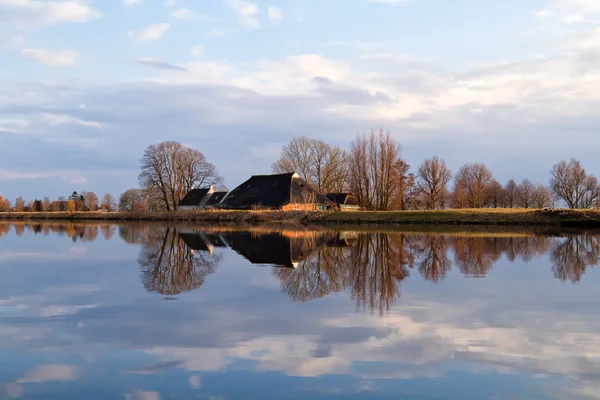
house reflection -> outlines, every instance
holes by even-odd
[[[539,232],[528,230],[506,232],[484,229],[467,232],[455,231],[427,231],[380,233],[365,233],[283,229],[277,230],[257,227],[246,230],[223,227],[181,228],[149,223],[133,223],[121,224],[54,221],[20,222],[0,222],[0,240],[6,240],[12,231],[20,237],[26,234],[65,236],[75,242],[89,243],[101,238],[109,240],[118,232],[118,237],[125,242],[141,247],[138,262],[141,267],[141,279],[146,290],[168,296],[174,296],[201,287],[209,274],[215,273],[222,258],[219,248],[230,248],[252,264],[274,266],[273,273],[281,282],[281,290],[295,301],[307,301],[348,290],[358,307],[383,313],[401,296],[401,283],[414,272],[426,280],[436,284],[442,282],[453,268],[467,277],[484,278],[500,260],[529,262],[544,255],[548,256],[554,276],[562,281],[578,283],[589,268],[598,264],[600,255],[600,236],[595,232]]]
[[[144,238],[138,261],[142,269],[141,274],[141,279],[146,290],[168,296],[174,296],[201,287],[207,276],[216,272],[218,265],[222,259],[221,255],[214,254],[207,249],[196,251],[186,243],[174,228],[149,230]],[[198,243],[194,241],[192,246]]]

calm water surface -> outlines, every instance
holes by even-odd
[[[243,231],[215,227],[167,226],[148,224],[0,224],[0,399],[118,399],[137,400],[184,399],[600,399],[600,273],[597,268],[600,238],[592,233],[489,230],[433,231],[416,227],[409,232],[383,233],[278,230]]]

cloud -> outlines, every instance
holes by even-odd
[[[156,392],[137,390],[135,391],[127,394],[126,396],[126,400],[160,400],[160,393]]]
[[[69,66],[76,65],[78,61],[78,52],[71,50],[61,50],[57,51],[41,49],[32,49],[26,48],[21,50],[22,55],[38,63],[56,67]]]
[[[166,6],[169,7],[175,7],[178,3],[178,1],[176,0],[166,0],[165,3]]]
[[[94,18],[99,18],[102,13],[83,2],[75,0],[61,1],[18,0],[0,0],[0,23],[4,23],[20,27],[30,27],[68,23],[85,22]]]
[[[24,388],[22,386],[15,384],[5,384],[4,386],[3,384],[3,389],[8,399],[16,399],[21,398],[24,392]]]
[[[99,122],[93,121],[88,121],[77,118],[69,115],[48,113],[42,113],[41,115],[44,121],[51,125],[66,125],[73,124],[80,125],[88,127],[97,128],[101,128],[102,126]]]
[[[179,19],[188,20],[194,19],[196,15],[194,12],[188,9],[184,8],[180,8],[175,10],[174,10],[169,14],[172,16]]]
[[[24,36],[7,32],[0,32],[0,49],[10,49],[17,48],[23,45],[25,41]]]
[[[179,66],[151,58],[138,58],[133,61],[137,63],[159,69],[171,70],[178,71],[182,71],[186,72],[187,69]]]
[[[76,368],[71,365],[43,365],[35,368],[28,373],[25,377],[18,380],[18,383],[33,383],[56,382],[62,382],[71,381],[76,379]]]
[[[196,375],[192,375],[188,378],[188,382],[191,387],[195,389],[200,389],[202,386],[202,379],[200,376]]]
[[[196,45],[190,50],[190,54],[194,57],[197,58],[201,58],[203,54],[204,51],[202,46]]]
[[[144,29],[140,31],[132,31],[128,32],[127,36],[135,39],[140,42],[153,41],[161,39],[164,34],[170,29],[170,23],[156,23],[150,25]]]
[[[248,29],[255,30],[260,28],[260,23],[257,17],[259,13],[259,8],[257,4],[246,0],[225,0],[226,4],[230,6],[237,15],[242,24]]]
[[[127,6],[132,6],[137,4],[141,4],[144,0],[123,0],[123,4]]]
[[[282,10],[276,7],[272,6],[271,5],[268,9],[268,16],[271,21],[277,23],[281,21],[283,17],[283,13]]]
[[[21,118],[16,118],[0,117],[0,132],[3,132],[15,134],[22,133],[29,125],[29,121],[25,119]]]
[[[71,183],[84,183],[88,180],[80,174],[80,173],[66,170],[52,171],[28,172],[0,169],[0,181],[32,180],[35,179],[56,179]]]
[[[369,3],[374,3],[390,5],[396,5],[405,4],[411,1],[412,0],[365,0]]]

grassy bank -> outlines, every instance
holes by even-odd
[[[462,209],[457,210],[423,211],[362,212],[301,212],[261,211],[223,211],[136,213],[77,212],[73,213],[60,212],[34,213],[0,213],[0,219],[11,220],[84,220],[111,221],[149,221],[234,223],[255,224],[280,222],[306,224],[340,225],[347,224],[390,225],[405,224],[490,225],[551,226],[595,227],[600,227],[600,212],[589,210],[565,210],[561,209],[549,210],[507,209]]]

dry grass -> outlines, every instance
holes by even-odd
[[[459,210],[409,211],[375,212],[366,211],[350,212],[254,211],[193,211],[146,213],[109,213],[77,212],[73,213],[59,212],[37,213],[0,213],[0,219],[23,220],[86,220],[109,221],[152,221],[234,223],[256,224],[285,222],[290,223],[333,225],[357,224],[372,225],[419,224],[472,225],[511,225],[600,227],[600,212],[589,210],[548,209],[544,210],[522,209],[461,209]]]

